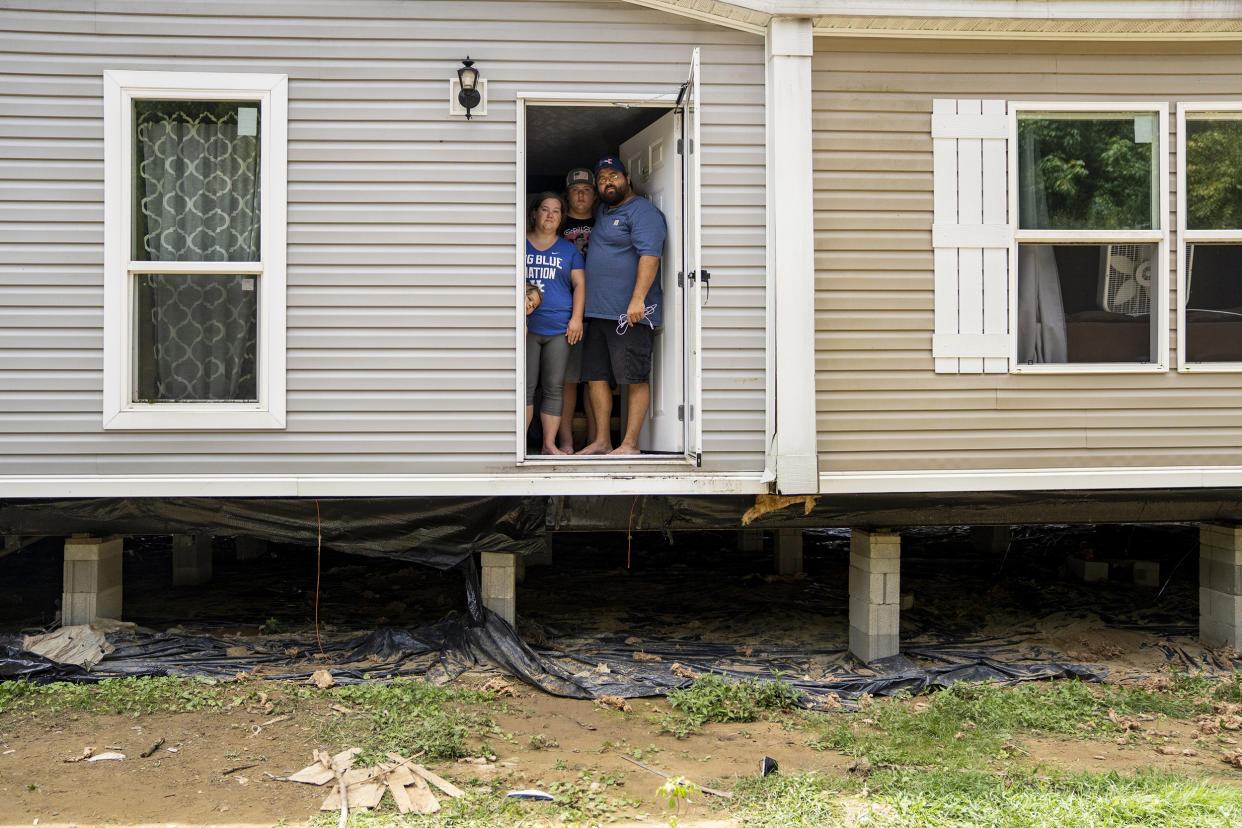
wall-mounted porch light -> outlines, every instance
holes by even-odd
[[[479,86],[480,79],[478,70],[473,67],[474,62],[468,57],[462,61],[463,66],[457,69],[459,89],[457,93],[457,101],[468,120],[472,118],[472,111],[482,103],[483,99]]]

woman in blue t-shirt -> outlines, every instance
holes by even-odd
[[[528,429],[533,418],[535,391],[542,379],[543,393],[540,414],[543,431],[542,455],[563,454],[555,443],[562,415],[564,381],[570,346],[582,340],[585,285],[584,261],[576,246],[559,235],[566,209],[560,195],[545,191],[535,197],[528,215],[526,254],[526,282],[537,286],[542,292],[542,304],[527,317],[526,352],[526,424]]]

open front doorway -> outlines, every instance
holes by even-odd
[[[654,99],[628,101],[577,99],[520,99],[519,180],[525,192],[520,192],[519,285],[525,282],[525,222],[529,197],[544,191],[564,193],[568,171],[581,167],[591,169],[599,158],[615,155],[625,164],[634,192],[647,199],[665,215],[667,234],[659,275],[663,291],[663,324],[655,329],[650,387],[651,401],[639,439],[642,456],[554,456],[538,455],[538,440],[528,443],[522,399],[520,403],[518,462],[602,460],[700,462],[699,444],[698,299],[698,199],[697,122],[691,81],[682,88]],[[626,393],[614,397],[612,428],[626,421]],[[585,424],[584,383],[573,416],[580,434]],[[524,391],[525,360],[519,355],[519,393]],[[619,444],[619,434],[613,433],[613,445]],[[590,324],[611,324],[598,318]]]

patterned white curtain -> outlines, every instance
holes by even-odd
[[[192,101],[140,101],[135,103],[135,260],[189,262],[258,261],[260,248],[259,151],[257,104]],[[138,399],[159,401],[252,400],[256,398],[257,288],[255,275],[202,274],[152,274],[139,276],[136,285],[138,320]]]

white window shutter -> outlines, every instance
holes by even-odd
[[[935,290],[935,327],[932,350],[937,373],[1008,373],[1012,346],[1009,325],[1009,253],[1007,140],[1008,124],[1005,101],[939,99],[934,101],[932,119],[934,194],[933,238]]]

